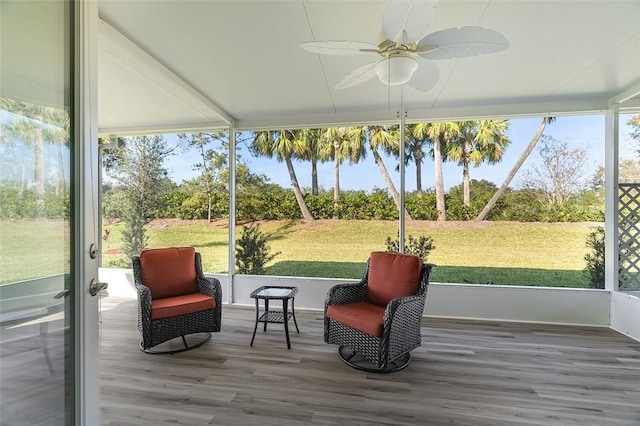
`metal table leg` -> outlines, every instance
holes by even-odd
[[[265,311],[266,316],[265,319],[263,331],[266,332],[267,328],[268,319],[269,313],[269,299],[264,299]]]
[[[289,335],[288,322],[288,298],[284,298],[283,301],[283,319],[286,338],[287,344],[288,349],[291,349],[291,347]]]
[[[256,317],[253,334],[250,345],[251,347],[253,344],[256,333],[257,328],[259,319],[259,299],[255,298],[256,304]]]
[[[300,334],[296,319],[295,314],[295,298],[293,298],[291,299],[292,303],[292,315],[296,329],[297,333]]]

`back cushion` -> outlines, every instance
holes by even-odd
[[[368,277],[368,284],[367,301],[379,305],[385,306],[394,298],[413,295],[417,292],[421,278],[422,262],[419,257],[407,254],[380,252],[372,252],[370,258],[370,263]]]
[[[181,247],[177,248],[169,248],[144,250],[140,255],[140,260],[141,272],[143,284],[150,288],[152,299],[179,296],[192,293],[197,292],[197,284],[195,264],[195,249],[192,247]]]

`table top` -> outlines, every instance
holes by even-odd
[[[287,299],[294,298],[298,291],[298,287],[274,286],[262,286],[255,290],[250,294],[250,297],[258,299]]]

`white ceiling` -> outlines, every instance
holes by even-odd
[[[505,36],[511,46],[499,53],[456,60],[434,61],[440,70],[439,82],[426,94],[409,88],[386,87],[375,78],[355,87],[337,91],[332,88],[350,71],[371,61],[367,56],[320,56],[299,48],[301,42],[317,40],[356,40],[376,43],[385,1],[314,0],[146,1],[100,0],[99,9],[101,21],[99,44],[99,126],[101,135],[182,130],[222,126],[232,120],[238,129],[313,126],[342,123],[395,121],[401,94],[410,120],[553,114],[600,111],[607,109],[611,99],[624,100],[640,93],[640,2],[636,0],[602,0],[586,1],[564,0],[440,0],[430,32],[452,27],[476,25],[494,29]]]

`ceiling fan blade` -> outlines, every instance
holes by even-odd
[[[364,82],[370,79],[376,75],[374,71],[375,66],[377,62],[375,62],[362,66],[356,69],[343,78],[335,87],[336,90],[340,90],[354,86]]]
[[[428,27],[432,22],[436,13],[437,0],[391,0],[387,5],[384,10],[382,18],[382,30],[389,40],[396,40],[401,32],[405,30],[406,36],[406,41],[413,42],[420,40],[428,33]]]
[[[306,42],[299,44],[302,48],[310,52],[328,55],[349,56],[363,54],[378,53],[378,47],[371,43],[352,41],[318,41],[314,42]]]
[[[422,92],[426,92],[432,89],[436,84],[439,78],[439,69],[436,65],[429,61],[418,58],[418,67],[412,77],[407,84],[414,89]]]
[[[494,53],[506,49],[509,45],[507,39],[501,34],[496,31],[490,29],[474,26],[469,26],[458,28],[451,28],[435,32],[426,36],[417,44],[416,53],[426,59],[449,59],[460,58],[482,54]]]

